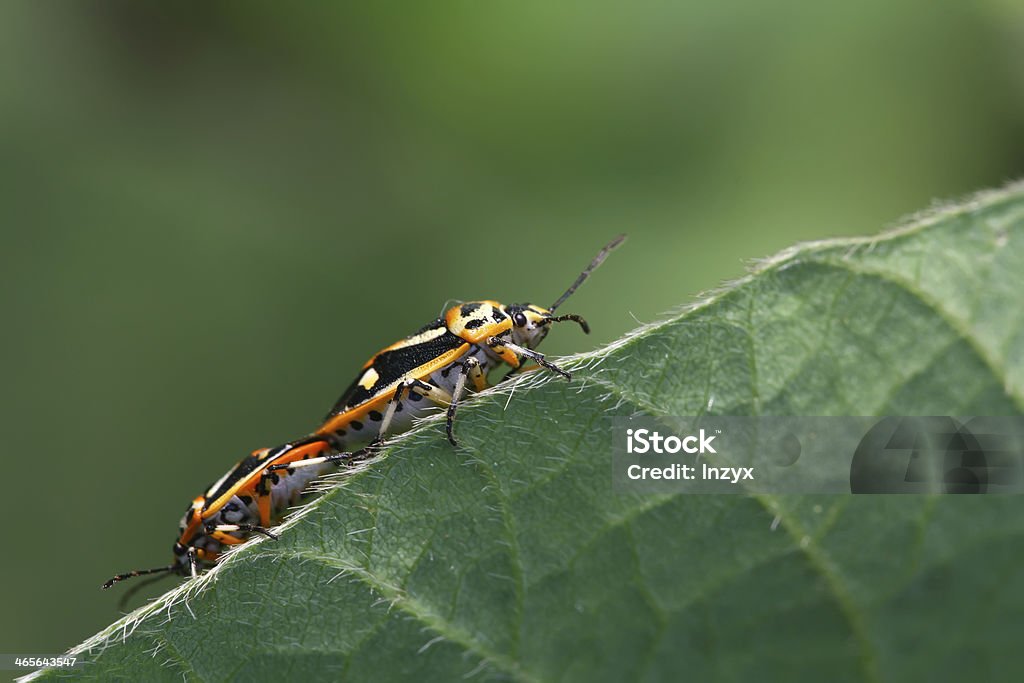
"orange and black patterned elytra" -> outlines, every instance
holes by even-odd
[[[377,379],[368,387],[361,385],[360,380],[365,373],[354,379],[325,418],[326,421],[381,394],[387,386],[399,381],[408,373],[409,369],[422,366],[440,357],[460,349],[466,342],[446,329],[443,320],[439,318],[416,333],[413,338],[435,330],[441,332],[438,336],[415,344],[382,351],[374,356],[363,369],[372,369]]]
[[[289,504],[294,503],[312,477],[312,472],[279,472],[268,469],[270,465],[300,461],[325,454],[333,448],[326,441],[308,438],[271,449],[261,449],[244,458],[189,505],[179,527],[179,536],[173,547],[175,559],[172,564],[152,569],[136,570],[114,576],[103,584],[103,589],[128,578],[161,572],[194,575],[201,564],[213,564],[227,546],[241,544],[253,533],[275,538],[267,529],[280,517]]]
[[[570,373],[552,363],[535,350],[555,322],[574,321],[588,334],[590,328],[580,315],[553,313],[625,238],[623,234],[606,245],[561,296],[548,308],[526,303],[505,305],[491,299],[457,304],[413,334],[373,354],[314,433],[274,448],[258,450],[244,458],[192,502],[180,524],[178,539],[174,545],[174,560],[170,565],[116,575],[103,585],[104,589],[127,578],[157,573],[196,575],[200,566],[214,563],[226,548],[243,543],[254,534],[275,538],[268,528],[279,520],[286,509],[298,502],[311,481],[335,466],[358,463],[371,457],[386,434],[404,431],[435,407],[446,409],[446,433],[451,444],[457,445],[452,429],[457,407],[467,390],[481,391],[488,386],[487,375],[502,364],[517,370],[527,359],[570,380]]]

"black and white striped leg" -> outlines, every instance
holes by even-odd
[[[420,395],[431,398],[431,393],[436,387],[417,379],[406,379],[399,387],[390,401],[381,422],[377,435],[371,444],[371,448],[382,443],[397,410],[402,401],[406,400],[409,394],[414,391]]]
[[[269,490],[278,472],[283,470],[289,473],[305,467],[317,466],[326,463],[333,463],[337,465],[350,464],[370,457],[379,445],[378,439],[376,439],[367,446],[359,450],[351,452],[340,452],[325,456],[317,457],[284,464],[269,465],[261,476],[260,486]],[[267,485],[267,481],[272,482]]]
[[[274,465],[267,468],[262,478],[270,477],[272,473],[282,470],[294,471],[296,469],[328,463],[339,465],[351,464],[371,457],[382,444],[399,405],[410,392],[415,392],[438,405],[449,405],[452,396],[440,388],[417,379],[410,378],[404,381],[398,388],[390,401],[383,417],[376,437],[365,448],[352,452],[341,452],[322,457],[306,459],[286,464]]]
[[[284,470],[290,473],[301,468],[321,465],[325,463],[332,463],[338,465],[352,464],[372,457],[381,445],[381,439],[379,435],[372,442],[365,447],[356,451],[335,453],[325,456],[310,458],[289,463],[272,465],[267,468],[261,476],[260,486],[269,491],[270,487],[274,481],[274,477],[279,476],[275,473]],[[271,484],[267,484],[268,479]]]
[[[186,551],[186,557],[188,558],[190,570],[191,578],[196,578],[198,574],[198,566],[197,551],[195,547],[189,546]]]
[[[217,534],[227,534],[233,532],[240,532],[256,533],[273,540],[277,540],[278,536],[261,526],[253,524],[206,524],[205,529],[206,533],[219,540]]]
[[[449,442],[454,446],[458,445],[453,435],[453,425],[458,404],[464,395],[466,388],[467,380],[471,380],[478,389],[484,386],[486,381],[477,359],[469,356],[467,359],[459,363],[460,369],[448,406],[446,417],[446,432]]]
[[[382,444],[398,409],[402,401],[407,399],[409,394],[413,392],[425,398],[432,403],[439,406],[451,405],[453,399],[451,394],[434,385],[415,378],[408,378],[402,382],[389,402],[376,436],[370,444],[362,449],[353,453],[340,453],[326,457],[324,461],[341,463],[356,461],[370,457]],[[479,364],[475,359],[471,359],[476,366],[479,373]]]
[[[529,358],[544,367],[563,376],[568,380],[571,380],[571,374],[548,361],[543,354],[508,341],[501,340],[496,337],[490,337],[487,341],[488,346],[495,348],[503,347],[509,349],[518,356]]]

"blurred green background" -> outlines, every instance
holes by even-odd
[[[1024,6],[1018,2],[867,1],[856,3],[718,2],[578,5],[538,2],[255,6],[216,3],[187,8],[138,3],[5,3],[0,10],[0,273],[4,318],[0,344],[6,524],[0,652],[61,652],[118,617],[119,591],[101,592],[98,585],[114,572],[168,563],[179,516],[194,495],[250,450],[310,431],[370,353],[435,317],[448,299],[553,300],[609,237],[627,231],[631,239],[564,308],[587,316],[595,334],[562,327],[544,345],[554,355],[590,349],[744,271],[743,260],[768,255],[798,240],[873,232],[934,201],[1001,184],[1024,171]],[[132,605],[172,583],[141,592]]]

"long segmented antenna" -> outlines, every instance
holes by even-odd
[[[102,589],[108,589],[116,583],[124,580],[130,578],[163,572],[172,572],[176,570],[176,565],[172,564],[167,566],[142,570],[135,570],[114,576],[102,585]]]
[[[599,252],[588,266],[582,272],[575,281],[548,309],[551,313],[559,306],[586,280],[593,270],[597,268],[605,259],[609,253],[625,241],[627,235],[623,234],[616,237],[610,242]]]
[[[545,318],[538,323],[538,325],[546,325],[554,323],[561,322],[568,320],[575,322],[580,325],[582,331],[586,334],[590,333],[589,325],[586,320],[577,314],[564,314],[564,315]]]

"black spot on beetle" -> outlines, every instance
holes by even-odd
[[[363,424],[361,422],[357,421],[352,421],[350,424],[351,428],[358,431],[362,429],[363,428]]]
[[[336,436],[342,437],[346,435],[346,430],[342,429],[340,429],[335,432]]]
[[[460,313],[464,316],[469,316],[475,311],[480,308],[480,304],[476,303],[469,303],[463,304],[460,308]]]
[[[410,392],[409,396],[409,400],[410,400],[414,402],[418,402],[422,400],[423,396],[417,392]]]
[[[382,420],[383,416],[380,412],[375,410],[371,410],[368,414],[369,417],[372,421],[379,422]]]
[[[484,325],[484,321],[480,319],[473,319],[465,324],[464,328],[470,330],[477,329]]]

